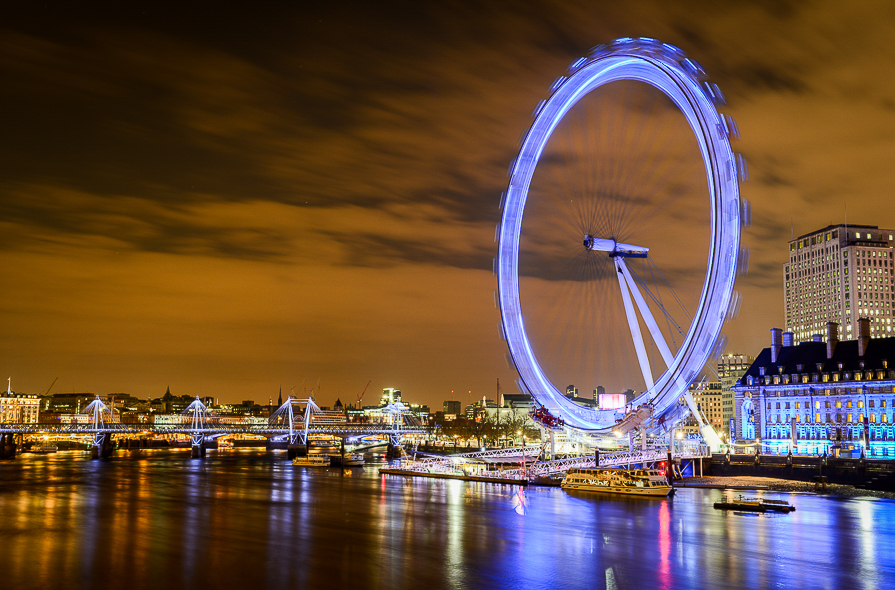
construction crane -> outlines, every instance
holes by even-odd
[[[56,377],[49,387],[44,392],[39,395],[42,397],[47,396],[52,388],[55,384],[58,379],[58,377]]]
[[[370,380],[366,385],[361,393],[357,397],[357,408],[360,409],[361,405],[361,401],[364,395],[372,380]]]

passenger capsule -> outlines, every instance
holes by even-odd
[[[665,53],[679,61],[684,59],[686,56],[685,52],[679,48],[671,44],[663,43],[662,47]]]
[[[728,338],[725,334],[720,335],[713,348],[711,355],[712,360],[716,362],[723,354],[727,346]]]
[[[568,72],[571,74],[577,71],[582,66],[586,63],[587,59],[588,58],[582,57],[573,62],[568,68]]]
[[[592,48],[591,49],[588,54],[591,58],[599,57],[609,52],[608,46],[604,44],[600,44]]]
[[[742,155],[743,154],[736,154],[738,177],[739,175],[740,182],[747,182],[749,178],[748,169],[746,162]]]
[[[734,290],[732,293],[727,313],[727,320],[731,320],[735,319],[738,315],[739,311],[742,301],[742,296],[738,291]]]
[[[728,132],[728,136],[733,139],[739,140],[740,136],[737,125],[733,117],[729,115],[725,114],[723,117]]]
[[[751,213],[751,204],[745,198],[741,198],[740,215],[740,221],[742,227],[750,227],[752,222]]]
[[[705,94],[715,105],[725,105],[725,100],[723,94],[721,94],[719,87],[715,84],[704,82],[702,86]]]
[[[687,58],[682,61],[682,65],[687,72],[691,75],[698,79],[704,79],[706,76],[704,69],[694,60],[690,58]]]
[[[741,276],[748,273],[749,259],[750,252],[748,248],[741,248],[739,254],[737,264],[737,274]]]

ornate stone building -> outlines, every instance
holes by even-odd
[[[764,452],[785,453],[792,447],[793,452],[813,454],[831,451],[830,447],[852,448],[868,456],[893,457],[895,452],[895,338],[871,338],[871,320],[861,317],[857,323],[857,340],[839,341],[838,324],[827,323],[826,342],[819,337],[807,342],[794,343],[792,333],[784,333],[778,328],[772,329],[772,346],[763,350],[734,387],[736,416],[736,438],[738,442],[751,441],[760,442]]]

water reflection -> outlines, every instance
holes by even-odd
[[[350,471],[298,469],[282,457],[241,451],[211,453],[205,461],[190,460],[187,453],[154,450],[137,456],[119,455],[110,461],[90,462],[83,455],[61,453],[49,459],[22,456],[0,465],[0,568],[5,588],[171,588],[219,587],[322,588],[700,588],[823,587],[874,588],[895,577],[892,555],[895,548],[895,502],[777,494],[796,504],[797,511],[789,515],[757,516],[714,511],[711,504],[722,497],[721,491],[681,490],[674,499],[649,500],[566,493],[556,488],[530,488],[524,491],[524,515],[518,513],[520,494],[515,486],[377,475],[376,465]]]

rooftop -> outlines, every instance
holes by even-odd
[[[792,346],[785,346],[780,349],[776,362],[771,362],[771,347],[763,349],[744,375],[744,378],[761,376],[760,368],[765,368],[765,375],[804,373],[816,373],[883,369],[888,360],[895,362],[895,337],[869,339],[864,356],[859,356],[859,344],[858,340],[841,341],[836,344],[831,358],[827,359],[827,343],[808,341]]]

